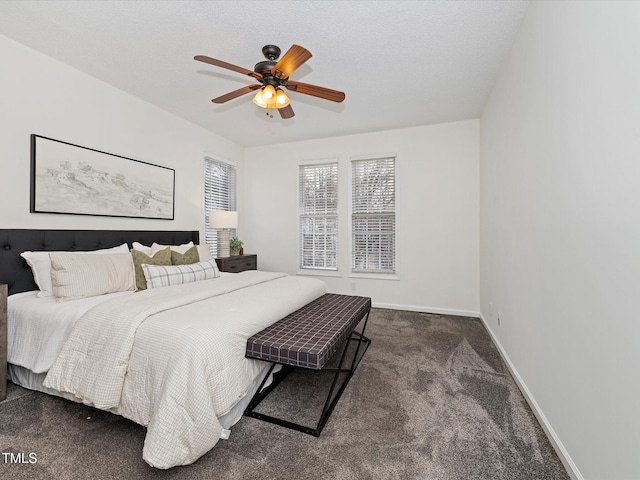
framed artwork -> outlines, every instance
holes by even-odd
[[[140,218],[173,220],[175,205],[175,170],[33,134],[31,138],[31,169],[30,212]]]

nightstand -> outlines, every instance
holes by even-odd
[[[257,270],[257,257],[256,253],[251,255],[241,255],[219,258],[215,258],[219,270],[222,272],[238,273],[247,270]]]
[[[7,302],[8,288],[6,284],[0,284],[0,401],[2,401],[6,398],[7,384],[7,345],[8,341],[7,336]]]

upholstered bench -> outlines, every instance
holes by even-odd
[[[326,294],[292,313],[248,339],[245,357],[267,361],[272,363],[269,371],[245,411],[245,415],[273,423],[316,436],[319,436],[334,408],[370,344],[370,340],[364,334],[371,306],[371,299],[367,297],[333,294]],[[301,425],[254,411],[259,404],[294,368],[299,368],[334,373],[334,378],[317,426],[314,428]],[[323,368],[343,342],[344,346],[340,362],[336,368]],[[268,387],[262,388],[276,365],[285,366]],[[349,367],[344,367],[347,352],[351,342],[357,342]],[[334,397],[339,374],[346,374]],[[361,332],[355,331],[356,326],[365,318]]]

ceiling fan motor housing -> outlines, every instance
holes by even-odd
[[[271,85],[275,87],[278,87],[284,84],[288,78],[279,79],[272,74],[272,70],[276,65],[281,52],[280,48],[274,45],[266,45],[261,49],[266,59],[268,60],[257,63],[254,67],[254,71],[262,75],[262,79],[257,80],[264,85]]]
[[[272,75],[271,71],[275,66],[278,63],[275,61],[264,61],[257,63],[254,68],[254,71],[261,74],[264,77]]]

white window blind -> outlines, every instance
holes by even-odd
[[[300,268],[310,269],[337,270],[338,228],[338,163],[328,163],[319,165],[300,165],[299,176],[300,255]]]
[[[236,170],[235,166],[207,157],[205,157],[205,224],[206,226],[205,231],[206,243],[210,245],[211,252],[214,257],[217,255],[217,229],[209,227],[208,213],[213,210],[236,211]],[[230,229],[230,237],[235,236],[235,229]]]
[[[357,273],[380,273],[391,274],[395,272],[395,157],[379,158],[352,161],[352,272]]]

